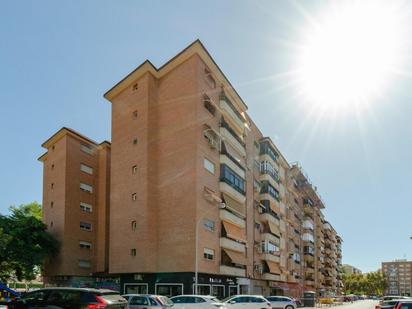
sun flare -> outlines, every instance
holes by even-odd
[[[403,23],[404,18],[399,2],[383,1],[336,1],[319,16],[313,19],[311,25],[304,30],[303,38],[297,61],[297,83],[299,87],[299,91],[305,101],[312,103],[324,112],[331,113],[344,111],[346,109],[360,108],[368,106],[383,94],[393,80],[396,72],[401,70],[403,59],[403,53],[406,37]]]

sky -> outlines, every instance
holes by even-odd
[[[249,107],[248,112],[265,136],[270,136],[289,162],[300,162],[321,195],[326,205],[324,213],[343,239],[343,261],[366,271],[378,270],[381,262],[401,258],[412,258],[411,190],[412,150],[412,61],[404,58],[401,71],[383,93],[373,98],[367,108],[349,108],[332,117],[326,116],[314,108],[290,80],[300,42],[309,24],[316,23],[318,14],[330,5],[331,1],[280,1],[222,0],[194,1],[81,0],[76,1],[34,0],[5,0],[0,3],[0,131],[2,143],[0,154],[0,213],[6,214],[9,206],[42,200],[42,164],[36,160],[44,151],[40,145],[61,127],[67,126],[97,141],[110,140],[110,104],[102,97],[105,92],[146,59],[160,66],[196,39],[200,39]],[[405,29],[412,28],[406,23]]]

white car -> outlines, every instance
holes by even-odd
[[[174,304],[173,309],[215,309],[219,308],[221,309],[225,309],[225,304],[219,301],[216,297],[212,296],[196,295],[181,295],[175,296],[170,298]]]
[[[265,298],[271,303],[272,307],[272,308],[287,309],[295,309],[298,307],[297,306],[294,300],[288,297],[284,296],[270,296]]]
[[[271,304],[267,299],[260,295],[235,295],[237,296],[232,296],[224,300],[227,309],[270,309],[272,308]]]

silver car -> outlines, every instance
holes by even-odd
[[[126,294],[121,296],[126,299],[127,299],[128,303],[127,309],[166,309],[172,307],[173,303],[168,297],[159,295],[137,294]]]
[[[287,309],[295,309],[298,307],[297,306],[294,300],[291,298],[284,296],[270,296],[265,298],[271,303],[272,307],[272,308]]]

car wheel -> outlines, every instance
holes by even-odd
[[[290,305],[288,305],[284,308],[287,309],[295,309],[294,306]]]

